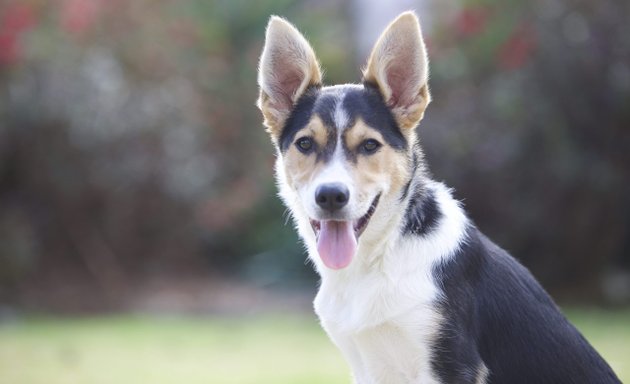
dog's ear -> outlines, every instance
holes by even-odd
[[[310,85],[321,85],[321,71],[313,50],[307,41],[295,27],[285,20],[276,16],[272,16],[267,27],[264,48],[259,62],[258,83],[261,90],[257,104],[264,116],[264,122],[272,136],[272,139],[277,140],[281,129],[298,99]]]
[[[378,87],[387,104],[391,108],[398,123],[403,128],[414,128],[422,118],[430,99],[428,87],[428,59],[418,20],[413,12],[405,12],[393,21],[380,36],[373,49],[364,72],[364,82],[372,83]]]

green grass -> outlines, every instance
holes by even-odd
[[[313,317],[277,317],[226,319],[208,318],[162,318],[121,316],[77,319],[33,319],[0,327],[0,384],[96,384],[227,383],[347,383],[349,377],[341,356],[329,343]]]
[[[630,310],[611,312],[606,312],[598,310],[577,310],[573,309],[564,311],[567,316],[586,338],[598,351],[611,366],[623,383],[630,383]]]
[[[181,317],[163,318],[124,316],[71,319],[49,318],[35,318],[0,325],[0,384],[63,384],[188,383],[237,383],[242,384],[287,383],[298,384],[321,383],[349,383],[349,373],[340,353],[334,348],[313,317],[279,316],[267,316],[260,318],[199,318]],[[630,311],[616,312],[604,312],[589,310],[569,310],[569,317],[610,363],[623,381],[630,382]]]

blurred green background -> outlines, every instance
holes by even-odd
[[[276,195],[272,174],[274,153],[254,103],[257,97],[256,70],[267,20],[272,13],[287,17],[309,38],[326,72],[325,83],[357,82],[369,50],[384,26],[402,10],[417,10],[429,49],[433,100],[419,131],[433,175],[451,185],[480,229],[529,267],[622,376],[630,382],[630,324],[627,307],[630,302],[630,19],[630,1],[509,0],[408,1],[222,0],[1,0],[0,5],[0,383],[64,383],[177,382],[181,374],[190,382],[348,382],[345,364],[317,326],[310,304],[318,281]]]

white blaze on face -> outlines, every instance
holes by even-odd
[[[349,192],[349,200],[347,206],[342,209],[339,216],[350,217],[352,209],[355,194],[352,176],[347,167],[347,160],[343,152],[343,148],[339,139],[337,145],[330,161],[324,167],[321,171],[313,180],[306,189],[306,196],[304,196],[302,201],[306,201],[312,218],[317,219],[325,217],[326,213],[317,205],[315,197],[317,188],[322,185],[336,183],[341,184],[347,187]]]
[[[347,160],[343,150],[342,133],[349,123],[348,115],[343,107],[343,100],[344,94],[342,93],[336,102],[333,117],[337,132],[337,138],[335,150],[330,161],[314,179],[308,192],[315,212],[320,214],[313,215],[315,219],[325,218],[319,221],[319,234],[317,240],[317,250],[322,261],[329,269],[340,269],[349,265],[357,250],[357,239],[354,229],[354,221],[353,208],[356,204],[354,185],[352,177],[347,166]],[[338,212],[334,220],[329,220],[325,217],[326,213],[322,211],[315,201],[315,195],[318,188],[327,184],[340,184],[348,188],[349,194],[348,204]]]
[[[345,93],[341,93],[336,103],[335,108],[334,117],[334,121],[338,131],[338,143],[341,139],[341,135],[342,131],[346,128],[349,122],[349,117],[343,106],[344,99],[345,97]]]
[[[313,184],[315,188],[327,184],[338,183],[347,187],[349,191],[349,201],[347,206],[341,209],[340,215],[333,220],[324,219],[320,221],[320,226],[319,235],[317,239],[317,250],[322,261],[328,268],[335,269],[340,269],[349,265],[357,250],[357,239],[355,234],[353,217],[349,215],[347,209],[351,208],[354,194],[352,179],[350,174],[345,166],[345,159],[343,153],[342,145],[338,142],[336,149],[330,164],[322,171]],[[314,202],[315,200],[315,191],[311,195]]]

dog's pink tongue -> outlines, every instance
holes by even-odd
[[[317,244],[319,254],[323,262],[328,268],[335,269],[340,269],[346,267],[351,261],[356,251],[357,245],[357,241],[354,234],[353,226],[351,221],[322,221]]]

